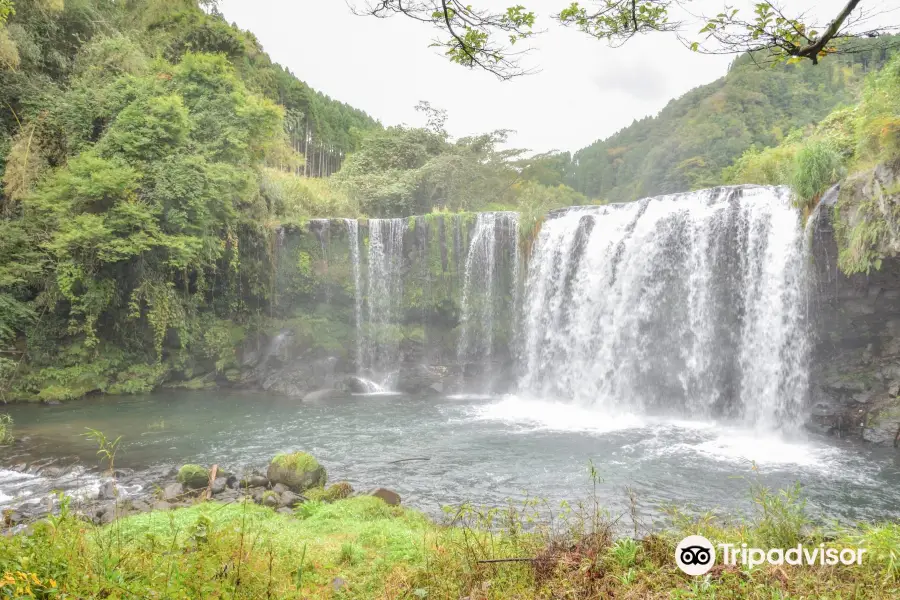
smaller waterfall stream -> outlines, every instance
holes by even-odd
[[[355,219],[343,219],[347,229],[349,250],[354,286],[354,305],[355,327],[355,336],[356,348],[355,359],[357,366],[362,365],[363,355],[362,322],[363,290],[362,291],[361,277],[360,252],[359,245],[359,222]]]
[[[398,367],[400,356],[400,334],[398,326],[403,299],[403,240],[408,224],[408,219],[395,218],[391,219],[370,219],[368,223],[369,235],[366,327],[363,332],[362,368],[380,380],[381,384],[389,387]]]
[[[478,213],[466,257],[460,310],[461,314],[461,330],[457,352],[457,360],[465,371],[466,365],[478,365],[486,374],[491,375],[497,342],[495,338],[498,333],[505,333],[507,344],[511,340],[517,314],[519,261],[518,226],[518,213],[510,212]]]

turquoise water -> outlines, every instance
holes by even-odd
[[[97,398],[55,406],[13,405],[6,408],[14,418],[20,443],[2,452],[0,477],[0,505],[38,499],[54,488],[73,489],[95,486],[98,461],[94,444],[82,436],[87,427],[101,430],[109,437],[123,436],[116,466],[138,470],[190,462],[223,465],[240,471],[263,467],[276,452],[302,449],[313,453],[327,467],[330,480],[347,480],[360,490],[378,485],[398,490],[406,503],[437,514],[441,506],[470,501],[481,504],[503,504],[507,498],[541,497],[554,502],[582,498],[592,489],[587,468],[591,460],[602,478],[597,493],[614,514],[626,511],[626,486],[635,490],[644,519],[653,523],[669,503],[729,513],[749,508],[749,479],[756,477],[773,488],[801,483],[814,516],[849,520],[900,517],[900,460],[896,451],[814,436],[783,439],[710,422],[658,420],[626,415],[613,416],[570,404],[511,396],[467,396],[428,398],[400,395],[346,396],[316,403],[258,393],[210,392],[165,392],[147,396]],[[56,466],[78,464],[81,468],[61,477],[14,473],[12,467],[57,458]]]

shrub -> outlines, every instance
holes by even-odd
[[[799,206],[809,209],[813,208],[821,195],[834,183],[840,179],[843,173],[843,160],[839,153],[828,142],[810,141],[799,150],[794,158],[790,182]]]
[[[0,445],[4,445],[12,443],[15,440],[12,429],[14,423],[12,417],[8,414],[0,414]]]

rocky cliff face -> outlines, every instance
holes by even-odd
[[[829,433],[858,437],[880,444],[895,444],[900,420],[900,245],[900,165],[881,165],[873,170],[853,176],[827,193],[810,220],[807,233],[810,237],[814,276],[809,302],[815,331],[811,377],[811,425]]]

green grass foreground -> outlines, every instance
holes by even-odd
[[[709,518],[679,519],[669,533],[648,535],[639,540],[612,535],[611,521],[594,506],[565,507],[554,517],[557,533],[551,534],[533,521],[538,503],[503,509],[482,510],[466,505],[449,513],[453,526],[439,526],[417,511],[389,506],[375,497],[356,497],[331,503],[308,502],[289,516],[249,503],[202,503],[189,508],[133,516],[99,528],[64,512],[35,526],[31,533],[0,537],[0,598],[446,598],[450,599],[531,598],[896,598],[900,597],[900,524],[866,525],[828,533],[810,527],[801,517],[803,507],[790,493],[764,494],[756,498],[760,511],[755,520],[722,528]],[[680,573],[673,560],[675,545],[685,533],[699,533],[713,540],[778,547],[799,541],[835,547],[866,547],[868,551],[863,566],[760,566],[751,570],[717,565],[707,576],[694,578]],[[479,562],[508,558],[533,559],[516,562]]]

